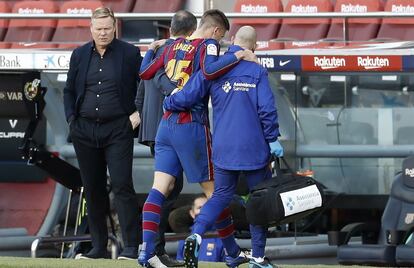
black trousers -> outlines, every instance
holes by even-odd
[[[107,217],[109,210],[109,199],[107,189],[107,168],[109,171],[111,185],[114,196],[114,201],[115,209],[118,215],[124,244],[125,247],[137,247],[141,240],[141,222],[139,219],[138,205],[132,179],[133,143],[133,131],[128,115],[108,122],[102,123],[83,118],[78,118],[70,125],[70,133],[78,160],[86,199],[89,226],[92,239],[92,244],[94,248],[102,249],[106,247],[108,238]]]

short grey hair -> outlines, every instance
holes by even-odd
[[[113,22],[114,26],[116,22],[116,20],[114,14],[114,13],[110,8],[104,7],[99,7],[93,11],[91,19],[105,18],[109,17],[112,18]]]

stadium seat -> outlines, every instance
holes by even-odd
[[[57,24],[57,19],[11,19],[9,23],[9,28],[3,40],[11,43],[11,48],[24,48],[28,47],[32,48],[36,47],[37,48],[43,46],[38,42],[43,42],[50,41]],[[53,1],[22,1],[15,4],[12,10],[13,13],[27,14],[40,13],[55,13],[58,11],[57,6]]]
[[[345,123],[343,129],[339,135],[341,144],[360,145],[371,145],[378,144],[377,140],[374,133],[374,126],[365,122],[361,122],[354,121]]]
[[[378,34],[376,38],[378,40],[385,40],[383,41],[392,40],[410,41],[414,40],[414,18],[413,17],[409,18],[384,18],[380,27]],[[411,13],[414,17],[414,2],[411,0],[388,0],[385,5],[384,11],[388,12],[403,13]]]
[[[327,35],[327,40],[340,41],[366,41],[375,38],[377,35],[379,27],[381,20],[380,18],[352,18],[347,21],[347,25],[348,33],[347,40],[344,40],[343,19],[333,19]],[[335,5],[334,12],[351,13],[358,13],[377,12],[383,10],[382,2],[379,0],[337,0]]]
[[[82,45],[82,44],[91,40],[90,25],[90,19],[59,19],[57,25],[56,30],[54,36],[53,34],[52,42],[59,43],[58,48],[73,48]],[[102,3],[99,1],[68,1],[63,4],[60,9],[60,13],[65,13],[80,14],[85,13],[90,14],[97,8],[102,6]]]
[[[175,12],[181,9],[183,6],[185,2],[184,0],[172,0],[168,1],[160,0],[137,0],[133,9],[132,12],[137,12],[141,13],[150,12]]]
[[[7,31],[8,23],[9,25],[9,20],[1,19],[0,20],[0,41],[3,41],[5,35]],[[0,12],[2,13],[6,13],[10,12],[10,9],[6,1],[0,1]]]
[[[396,251],[396,262],[398,266],[403,267],[414,267],[414,253],[413,255],[414,249],[414,240],[412,236],[410,240],[405,243],[407,244],[397,246]]]
[[[234,19],[233,18],[229,35],[233,36],[241,26],[246,25],[250,25],[256,28],[257,34],[257,40],[262,41],[267,41],[271,39],[276,38],[281,24],[281,19],[247,19],[241,18],[239,19]],[[256,13],[282,12],[283,7],[280,1],[278,0],[271,1],[267,0],[237,0],[234,7],[234,12],[247,13],[253,14]]]
[[[340,232],[329,232],[329,240],[331,245],[335,244],[339,245],[337,253],[337,259],[340,264],[353,265],[395,266],[396,262],[395,256],[396,252],[396,246],[406,241],[408,232],[414,227],[414,184],[412,178],[403,171],[396,175],[392,185],[389,198],[384,210],[380,226],[374,223],[369,224],[365,223],[356,223],[345,226]],[[375,229],[379,230],[378,236],[375,244],[355,244],[348,244],[350,238],[357,234],[362,235],[362,242],[372,242],[373,238],[366,234],[372,234]],[[414,157],[413,156],[406,158],[403,162],[402,171],[414,169]]]
[[[263,51],[270,50],[277,50],[284,49],[284,44],[283,42],[269,41],[258,41],[257,44],[256,50],[265,50]]]
[[[121,35],[121,39],[132,42],[149,42],[157,39],[164,38],[168,37],[168,30],[170,22],[168,21],[145,21],[124,20],[122,23]],[[173,0],[169,1],[157,0],[137,0],[133,9],[132,8],[132,12],[137,13],[148,13],[155,12],[153,13],[166,12],[175,12],[182,9],[185,1],[181,0]]]
[[[284,42],[284,48],[287,49],[297,49],[316,48],[326,48],[331,47],[331,42],[317,41],[286,41],[288,42]]]
[[[414,143],[414,127],[412,126],[405,126],[397,129],[396,136],[394,140],[394,144],[403,145],[413,145]]]
[[[131,11],[133,6],[135,2],[134,0],[101,0],[101,1],[104,6],[109,8],[115,12],[118,12],[127,13]]]
[[[20,1],[18,0],[5,0],[7,1],[3,1],[7,4],[8,8],[8,11],[11,11],[13,7],[16,3],[21,2],[21,0]]]
[[[318,18],[314,19],[304,18],[291,18],[283,20],[276,40],[285,41],[315,41],[326,37],[327,32],[330,24],[330,19],[326,18]],[[330,0],[290,0],[286,6],[283,12],[300,13],[307,13],[328,12],[332,12],[332,6]]]
[[[0,224],[1,228],[24,228],[29,235],[36,235],[39,231],[48,213],[48,211],[51,205],[56,187],[56,182],[49,178],[41,182],[17,183],[13,182],[3,183],[5,182],[0,183],[0,192],[2,193],[0,196]]]

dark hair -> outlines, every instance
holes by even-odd
[[[228,31],[230,29],[230,25],[228,20],[224,13],[221,11],[217,9],[210,9],[212,10],[207,10],[203,15],[200,21],[200,26],[206,25],[211,26],[217,27],[221,27]]]
[[[182,35],[188,35],[190,34],[196,29],[197,25],[197,20],[195,16],[191,13],[185,10],[181,10],[176,12],[172,19],[171,24],[171,34],[175,36]]]
[[[195,197],[194,197],[191,205],[191,209],[195,209],[194,208],[195,203],[194,203],[196,199],[203,198],[203,199],[207,199],[207,197],[204,193],[200,193],[200,194],[195,195]]]

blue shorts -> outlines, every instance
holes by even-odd
[[[211,160],[211,135],[208,127],[198,122],[193,122],[181,124],[176,123],[176,119],[171,117],[167,119],[162,119],[158,128],[155,144],[155,171],[163,172],[171,175],[177,178],[184,170],[188,183],[198,183],[211,180],[213,179],[213,168]]]

